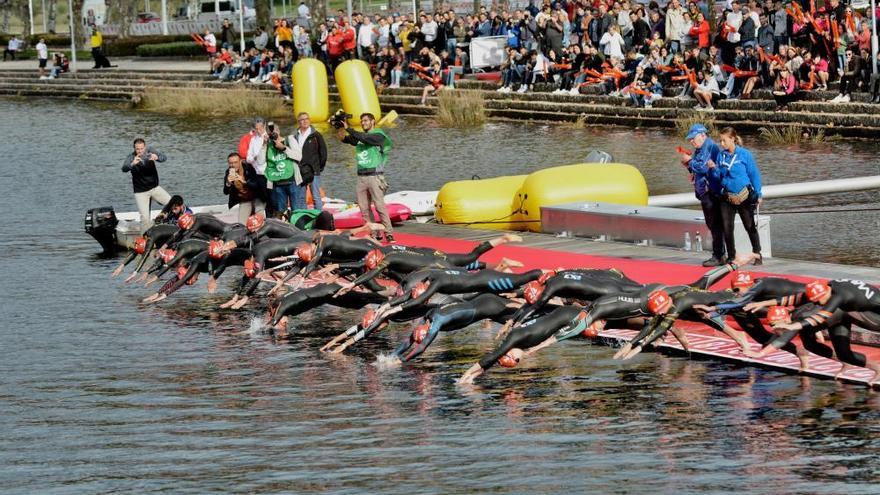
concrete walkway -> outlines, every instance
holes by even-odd
[[[168,72],[188,72],[199,71],[208,72],[208,60],[196,59],[169,59],[161,58],[155,59],[131,57],[129,58],[112,58],[110,62],[118,67],[99,70],[103,72],[118,71],[145,71]],[[0,70],[20,70],[24,71],[31,70],[37,73],[38,63],[36,59],[22,60],[0,62]],[[93,70],[93,60],[91,58],[84,60],[80,58],[77,62],[77,71]]]

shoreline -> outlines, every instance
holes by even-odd
[[[721,125],[732,125],[749,132],[758,132],[762,128],[779,130],[798,129],[811,135],[875,138],[880,134],[880,106],[867,103],[868,93],[855,93],[853,103],[830,103],[823,100],[833,96],[834,91],[810,92],[805,99],[791,105],[792,111],[775,112],[772,96],[765,90],[756,90],[754,99],[721,101],[713,112],[693,110],[694,100],[674,98],[671,90],[651,108],[638,108],[626,105],[628,98],[595,94],[598,88],[588,87],[579,95],[559,95],[550,93],[546,85],[538,85],[536,91],[525,93],[497,93],[495,83],[462,78],[457,87],[477,91],[482,96],[487,115],[493,121],[535,122],[582,126],[612,126],[628,128],[675,128],[677,122],[699,118]],[[206,73],[207,62],[175,59],[115,59],[118,68],[96,70],[88,68],[50,80],[39,80],[33,60],[0,63],[0,96],[70,98],[138,104],[146,88],[203,88],[222,91],[246,88],[260,98],[276,98],[280,105],[291,106],[269,85],[220,82]],[[419,105],[422,84],[413,82],[398,89],[386,89],[378,95],[383,111],[395,110],[398,114],[412,116],[434,116],[437,109],[437,97],[429,97],[426,106]],[[339,100],[332,82],[328,92],[332,103]]]

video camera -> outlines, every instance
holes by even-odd
[[[330,117],[329,121],[330,125],[337,129],[343,128],[345,121],[352,118],[352,115],[345,113],[343,109],[339,109],[335,114]]]

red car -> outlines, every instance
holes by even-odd
[[[153,12],[142,12],[137,14],[136,23],[144,23],[161,22],[161,17],[157,14]]]

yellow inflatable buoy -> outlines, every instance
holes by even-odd
[[[293,97],[293,106],[294,116],[303,112],[308,113],[312,122],[323,122],[329,120],[329,106],[328,81],[325,65],[316,59],[304,58],[296,62],[292,71]]]
[[[522,216],[524,220],[532,220],[524,224],[530,230],[540,233],[541,207],[581,201],[590,201],[637,205],[647,205],[648,189],[644,178],[639,170],[631,165],[616,163],[597,164],[579,164],[555,167],[537,171],[529,175],[523,183],[519,196],[522,201]]]
[[[469,226],[475,228],[506,230],[524,230],[521,223],[522,217],[518,212],[520,204],[517,194],[526,179],[526,175],[518,175],[479,180],[456,181],[447,183],[440,189],[436,200],[435,217],[439,223]]]
[[[337,67],[334,73],[336,83],[344,111],[352,116],[350,123],[357,126],[360,122],[360,115],[364,113],[372,113],[378,122],[382,117],[378,97],[370,72],[369,67],[363,60],[350,60],[342,63]]]

